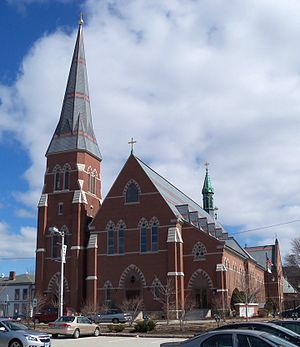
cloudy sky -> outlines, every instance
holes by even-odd
[[[219,221],[234,233],[259,228],[236,236],[241,245],[270,244],[277,235],[283,255],[289,251],[291,239],[299,235],[300,221],[300,48],[300,2],[296,0],[277,1],[265,0],[240,1],[194,0],[89,0],[85,1],[59,0],[4,0],[0,6],[1,25],[0,104],[0,156],[1,160],[0,201],[0,272],[6,273],[12,269],[22,272],[34,269],[34,259],[37,205],[41,192],[45,167],[45,152],[58,121],[75,41],[79,12],[84,11],[84,36],[94,128],[103,157],[102,167],[103,193],[105,195],[128,156],[130,149],[127,143],[132,136],[137,140],[135,154],[192,198],[202,204],[201,192],[205,170],[204,162],[209,161]]]

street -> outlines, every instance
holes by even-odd
[[[177,341],[181,341],[185,339],[177,338],[150,338],[128,337],[123,337],[101,336],[99,337],[82,337],[76,340],[72,338],[61,337],[57,339],[52,339],[52,347],[63,347],[67,346],[82,347],[91,347],[95,346],[104,347],[133,347],[131,346],[139,347],[141,346],[146,347],[159,347],[161,343],[166,342]]]

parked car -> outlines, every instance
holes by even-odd
[[[295,318],[296,315],[297,318],[300,317],[300,306],[297,306],[297,307],[285,310],[281,312],[282,319],[283,318]]]
[[[233,329],[235,330],[221,330],[217,331],[215,330],[205,333],[184,341],[180,342],[169,342],[160,344],[160,347],[295,347],[295,345],[283,339],[268,333],[260,331]]]
[[[26,326],[18,322],[8,319],[4,318],[0,318],[0,347],[51,347],[51,340],[49,334],[42,332],[35,331],[31,330]]]
[[[293,331],[298,334],[300,335],[300,321],[298,320],[274,320],[270,322],[276,324]]]
[[[231,329],[254,330],[262,331],[267,332],[274,335],[275,336],[282,338],[298,346],[300,346],[300,335],[290,330],[278,325],[272,323],[264,322],[242,322],[240,323],[234,323],[221,326],[215,329],[216,330],[222,329],[223,330]]]
[[[39,323],[47,323],[55,321],[58,317],[58,308],[52,307],[48,307],[46,308],[45,308],[39,312],[34,314],[32,319],[33,319],[34,322]],[[73,315],[75,312],[75,310],[69,307],[65,307],[67,308],[64,308],[64,315]]]
[[[125,323],[132,320],[132,317],[130,313],[123,312],[118,310],[109,310],[107,311],[98,313],[93,315],[89,315],[88,318],[92,321],[96,323],[106,322],[119,323]]]
[[[86,317],[82,316],[61,316],[53,322],[48,325],[49,327],[48,332],[51,333],[53,338],[55,338],[59,335],[64,335],[73,336],[74,338],[78,338],[82,335],[89,335],[100,336],[100,327],[96,324],[91,321]]]

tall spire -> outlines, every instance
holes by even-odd
[[[213,217],[215,217],[215,212],[213,194],[214,196],[214,190],[212,186],[211,181],[209,174],[208,167],[209,163],[205,163],[206,168],[206,172],[203,186],[202,190],[203,200],[203,209]]]
[[[68,151],[84,151],[88,152],[100,160],[102,159],[94,133],[91,114],[88,87],[88,82],[84,49],[83,36],[83,19],[81,14],[75,47],[64,98],[59,122],[57,126],[47,151],[46,155]]]

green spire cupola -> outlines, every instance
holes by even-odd
[[[209,174],[208,167],[208,163],[206,163],[206,172],[203,186],[202,190],[203,200],[203,209],[213,217],[215,217],[215,212],[213,194],[214,196],[214,190],[212,186],[211,181]]]
[[[83,21],[81,17],[79,24],[77,37],[67,84],[63,102],[62,109],[59,121],[45,156],[57,153],[75,151],[83,151],[89,153],[100,160],[102,159],[95,136],[93,128],[89,97],[87,73],[85,56],[83,38]]]

